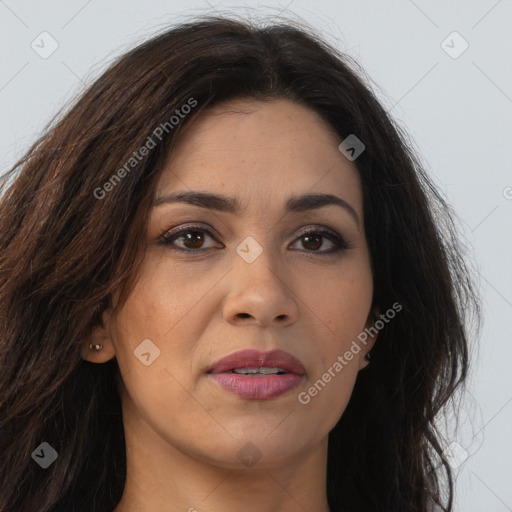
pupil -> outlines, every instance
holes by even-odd
[[[318,236],[317,236],[308,235],[304,237],[305,244],[309,244],[309,242],[308,241],[312,239],[316,239],[318,243],[313,245],[315,246],[309,248],[317,249],[321,246],[320,237]]]
[[[200,248],[201,245],[203,240],[202,239],[202,234],[199,232],[195,231],[191,231],[185,235],[185,242],[186,244],[192,242],[193,246],[189,248],[195,249]],[[187,247],[189,247],[188,244]]]

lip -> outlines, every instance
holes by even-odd
[[[219,360],[210,367],[208,373],[215,375],[231,371],[237,368],[266,367],[278,367],[291,373],[300,376],[305,375],[305,369],[302,363],[296,357],[282,350],[272,350],[265,353],[255,349],[246,349],[231,354]],[[258,377],[263,380],[266,377]]]
[[[264,352],[254,350],[243,350],[229,355],[216,362],[208,371],[208,376],[217,383],[225,390],[246,399],[259,400],[270,400],[286,393],[297,387],[305,378],[305,369],[301,362],[290,354],[281,350],[275,350]],[[278,367],[291,373],[260,376],[247,376],[228,372],[236,368],[264,367]]]

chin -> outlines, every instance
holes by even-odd
[[[240,439],[230,438],[224,445],[216,444],[213,451],[209,451],[205,454],[207,461],[217,466],[232,469],[268,469],[294,463],[303,456],[309,445],[313,446],[317,440],[294,437],[289,430],[278,435],[269,431],[246,432]]]

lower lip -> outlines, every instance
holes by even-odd
[[[276,375],[252,377],[231,373],[219,373],[217,374],[209,374],[218,384],[226,390],[236,394],[245,399],[268,400],[289,392],[300,384],[303,380],[303,376],[291,373]]]

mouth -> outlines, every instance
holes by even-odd
[[[231,354],[219,360],[209,368],[208,373],[213,374],[226,373],[230,372],[239,374],[241,373],[253,375],[264,375],[282,373],[290,373],[298,375],[305,375],[305,370],[303,364],[294,356],[282,350],[274,350],[267,352],[263,352],[253,349],[239,351]]]
[[[223,373],[242,375],[253,377],[262,377],[270,375],[279,375],[293,373],[277,367],[262,367],[256,368],[245,367],[243,368],[237,368]]]
[[[244,399],[265,400],[275,398],[290,391],[299,385],[305,378],[305,369],[301,362],[290,354],[281,350],[275,350],[268,352],[261,352],[257,350],[243,350],[227,356],[216,362],[207,372],[210,378],[227,391],[236,394]]]

